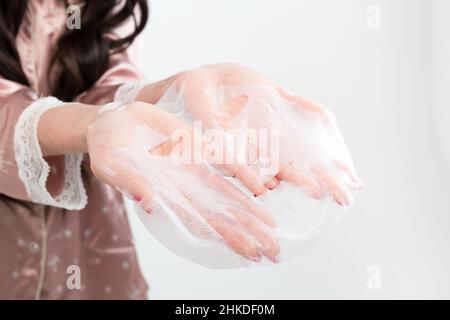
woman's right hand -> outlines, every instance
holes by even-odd
[[[246,142],[239,136],[243,130],[252,133],[263,134],[269,132],[278,133],[279,149],[265,159],[273,163],[276,170],[270,174],[264,173],[267,189],[274,189],[283,181],[287,181],[303,189],[316,199],[322,199],[329,195],[341,206],[348,206],[352,201],[351,192],[362,189],[362,183],[355,173],[350,157],[346,153],[346,147],[342,143],[333,114],[318,103],[287,92],[283,87],[259,73],[235,63],[223,63],[203,66],[179,73],[163,81],[148,85],[142,89],[138,97],[142,101],[151,101],[160,107],[169,109],[181,116],[202,122],[204,130],[215,129],[224,130],[236,134],[235,141]],[[247,164],[257,164],[259,155],[269,153],[268,144],[247,139]],[[323,148],[323,143],[330,143],[332,147]],[[265,190],[261,188],[262,192],[253,192],[258,196],[263,194]],[[259,170],[258,165],[254,165],[255,170]],[[330,153],[332,149],[340,152]],[[263,178],[258,175],[260,182]]]
[[[213,234],[219,239],[224,241],[232,250],[250,260],[257,261],[264,255],[275,262],[279,254],[279,248],[274,231],[276,226],[274,219],[261,207],[256,204],[246,195],[225,178],[218,174],[207,164],[173,164],[169,156],[177,142],[171,141],[171,136],[178,129],[192,137],[194,133],[193,128],[174,115],[146,103],[134,102],[123,106],[111,104],[100,110],[97,116],[88,127],[86,139],[93,173],[96,177],[132,198],[144,209],[150,213],[152,209],[152,199],[155,197],[173,211],[188,229],[200,236],[209,232],[208,237]],[[252,187],[257,186],[250,175],[241,175],[241,181],[244,185]],[[223,169],[245,171],[247,167],[232,168],[228,166]],[[210,196],[216,196],[213,202]]]

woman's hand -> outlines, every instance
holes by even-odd
[[[202,67],[180,73],[164,81],[150,85],[142,90],[137,99],[158,103],[158,107],[165,108],[179,115],[183,114],[188,118],[201,121],[204,129],[219,128],[226,130],[233,129],[274,129],[279,131],[280,135],[279,153],[275,162],[279,164],[278,171],[270,178],[263,181],[268,189],[276,188],[281,180],[289,181],[305,189],[315,198],[320,198],[327,194],[331,195],[338,204],[345,206],[350,203],[350,196],[346,190],[347,185],[353,189],[359,189],[363,185],[352,169],[351,159],[346,156],[334,158],[318,144],[314,145],[315,139],[319,139],[324,132],[334,139],[341,149],[346,153],[345,145],[341,144],[340,134],[334,124],[334,117],[328,110],[317,103],[289,93],[280,86],[258,73],[237,64],[217,64]],[[257,155],[263,153],[259,145],[249,143],[249,149],[257,149],[251,153]],[[314,127],[308,133],[317,133],[317,136],[305,136],[306,127],[312,123]],[[256,159],[249,157],[247,165],[251,165]],[[173,105],[182,106],[182,110],[173,110]],[[256,195],[264,193],[262,188]]]
[[[264,255],[273,261],[277,260],[279,249],[274,233],[275,221],[265,210],[254,203],[243,193],[209,167],[207,163],[194,164],[190,163],[175,164],[170,157],[172,150],[181,141],[174,141],[170,139],[174,132],[182,131],[185,137],[193,136],[193,129],[174,115],[146,103],[136,102],[123,106],[111,104],[101,109],[95,120],[89,125],[87,133],[87,144],[93,173],[97,178],[121,191],[133,199],[150,214],[154,205],[165,206],[165,210],[172,210],[189,230],[200,237],[214,236],[228,244],[231,249],[250,260],[257,261]],[[244,166],[238,170],[247,170]]]

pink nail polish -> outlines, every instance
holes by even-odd
[[[269,257],[267,258],[275,264],[279,263],[280,259],[279,257]]]
[[[149,214],[151,214],[153,212],[151,208],[146,209],[144,210]]]
[[[249,259],[257,263],[259,263],[261,261],[261,257],[259,254],[258,256],[252,257],[248,257],[248,259]]]
[[[270,190],[272,190],[277,186],[273,183],[271,183],[267,185],[267,188]]]
[[[349,206],[348,205],[347,201],[345,200],[339,199],[341,200],[337,200],[337,202],[340,206],[345,207]]]
[[[140,196],[135,196],[134,199],[136,202],[140,202],[142,199],[142,197]]]

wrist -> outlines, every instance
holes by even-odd
[[[44,113],[41,117],[38,124],[38,136],[42,152],[44,156],[48,156],[64,154],[70,154],[83,153],[87,152],[86,133],[88,127],[95,118],[98,110],[102,106],[88,105],[76,103],[70,103],[59,107],[51,109]]]
[[[103,106],[91,105],[80,105],[79,108],[80,116],[80,120],[78,124],[77,133],[77,138],[74,140],[78,143],[78,147],[79,153],[88,153],[87,142],[87,133],[89,125],[96,119],[98,112]]]

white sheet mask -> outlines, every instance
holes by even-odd
[[[241,139],[231,130],[225,132],[224,127],[235,129],[267,130],[271,129],[277,132],[277,148],[258,145],[260,152],[276,150],[274,162],[292,164],[303,176],[315,181],[324,193],[317,200],[309,190],[288,181],[283,181],[275,188],[256,198],[236,179],[226,174],[215,165],[204,160],[197,164],[175,164],[170,155],[157,155],[147,152],[171,138],[148,128],[136,128],[133,140],[137,143],[117,150],[122,156],[126,155],[130,162],[152,185],[152,214],[147,214],[138,203],[136,209],[141,220],[146,228],[154,237],[175,254],[195,263],[212,268],[234,268],[265,265],[285,260],[300,253],[331,225],[340,219],[346,213],[346,207],[338,205],[329,188],[330,183],[339,185],[349,203],[353,201],[353,194],[362,187],[354,172],[353,163],[343,139],[336,125],[334,116],[328,111],[323,115],[315,113],[283,97],[270,85],[249,85],[227,86],[207,92],[211,101],[216,102],[207,124],[202,128],[203,132],[212,129],[221,131],[226,139]],[[192,110],[195,100],[186,96],[182,86],[172,85],[156,106],[174,114],[191,124],[200,119]],[[257,246],[262,254],[262,260],[236,253],[224,239],[221,228],[217,228],[218,219],[237,232],[237,242],[241,234],[248,241]],[[223,191],[223,186],[230,184],[244,194],[247,200],[243,202]],[[273,176],[262,170],[263,165],[252,159],[251,168],[260,174],[265,182]],[[264,210],[276,221],[276,228],[269,227],[255,211]],[[268,251],[278,249],[266,244],[278,242],[280,254],[269,259]],[[231,101],[239,101],[234,113],[222,106]]]

